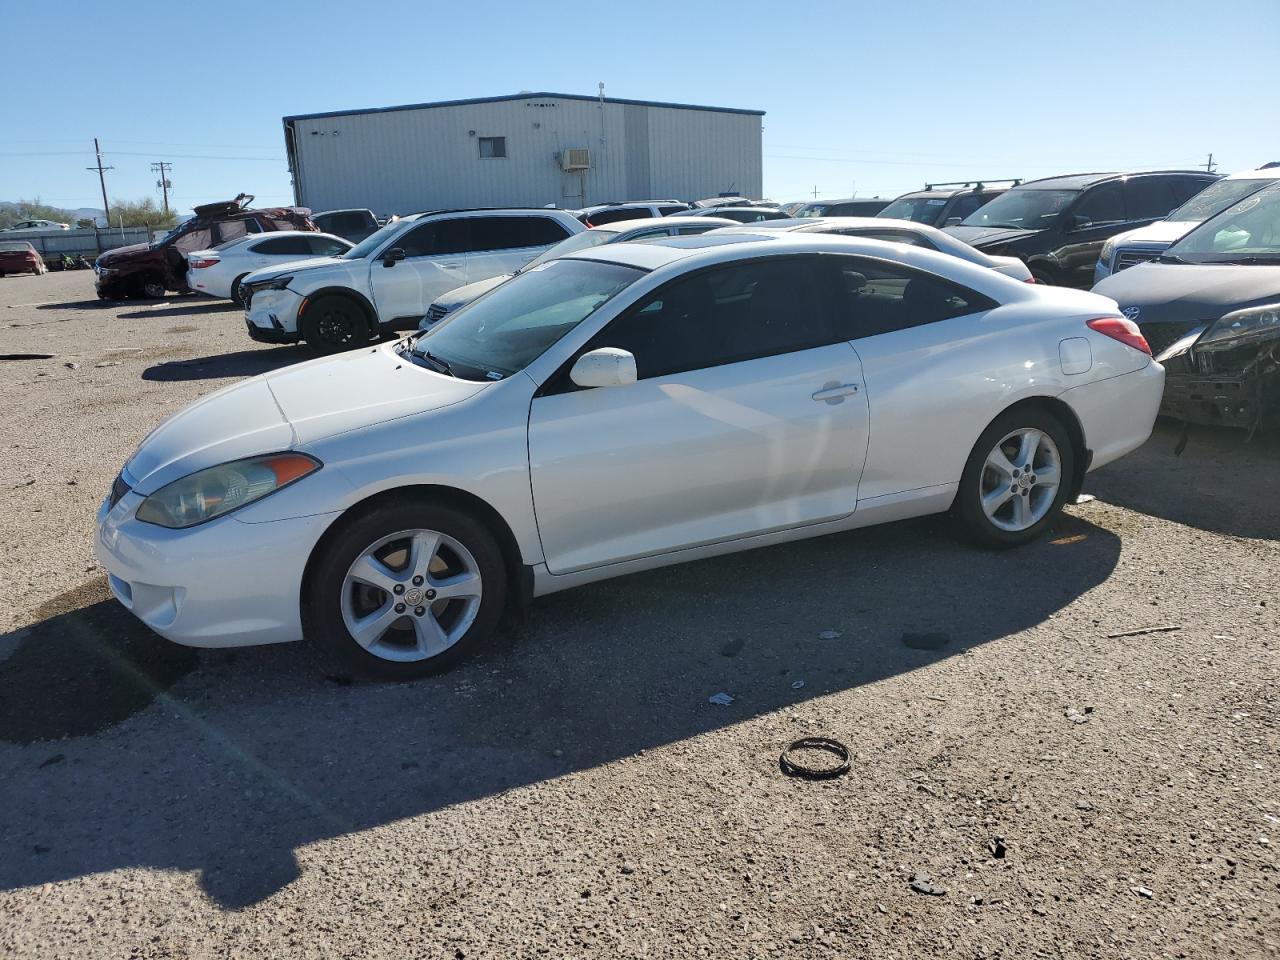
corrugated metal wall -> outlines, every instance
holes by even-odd
[[[294,120],[295,189],[299,203],[318,211],[346,207],[370,207],[380,216],[442,207],[519,205],[577,207],[604,201],[672,197],[692,200],[730,190],[757,197],[762,191],[761,119],[758,115],[614,103],[550,98],[527,99],[409,109]],[[563,149],[590,148],[592,169],[584,174],[562,173],[556,157]],[[483,137],[506,137],[506,158],[480,158],[478,140]]]

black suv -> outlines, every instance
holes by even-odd
[[[796,218],[833,217],[875,217],[891,202],[882,198],[851,198],[817,201],[805,204],[792,215]]]
[[[902,219],[937,227],[955,226],[987,203],[1007,190],[1020,184],[1021,179],[976,181],[926,184],[923,190],[903,194],[878,213],[879,217]],[[993,182],[1011,186],[992,186]]]
[[[1009,255],[1023,259],[1038,282],[1088,289],[1093,282],[1093,270],[1104,242],[1112,236],[1157,221],[1220,177],[1203,171],[1158,171],[1131,174],[1097,173],[1062,176],[1027,182],[1011,189],[974,212],[959,225],[945,228],[947,232],[990,255]]]

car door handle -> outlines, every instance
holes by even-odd
[[[859,393],[859,386],[855,384],[835,384],[827,386],[811,395],[811,399],[818,402],[838,402],[847,396]]]
[[[439,265],[444,268],[455,269],[463,268],[463,262],[440,262]]]

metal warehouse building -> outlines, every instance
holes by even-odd
[[[516,95],[284,117],[284,131],[296,202],[317,211],[364,206],[381,216],[438,208],[481,206],[557,206],[571,209],[614,200],[671,198],[689,200],[733,192],[752,197],[762,196],[762,111],[547,93],[522,93]]]

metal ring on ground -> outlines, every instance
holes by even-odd
[[[850,753],[847,747],[838,741],[827,737],[806,737],[795,741],[786,748],[780,756],[779,763],[781,771],[789,776],[813,780],[833,779],[850,771]],[[811,767],[798,762],[790,755],[796,750],[816,750],[832,754],[842,762],[832,767]]]

